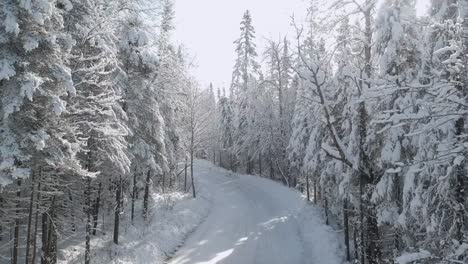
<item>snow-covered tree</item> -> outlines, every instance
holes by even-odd
[[[235,41],[236,47],[236,52],[237,56],[233,72],[230,93],[231,98],[233,98],[236,130],[234,136],[235,145],[234,153],[236,160],[236,167],[239,165],[245,168],[248,173],[253,172],[253,146],[249,145],[251,138],[247,130],[252,129],[252,125],[255,121],[255,117],[251,115],[252,113],[254,94],[258,85],[258,80],[260,76],[260,67],[256,59],[257,55],[255,42],[255,31],[252,22],[251,13],[247,10],[244,14],[241,23],[241,33],[239,38]]]

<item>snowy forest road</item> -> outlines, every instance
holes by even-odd
[[[210,213],[206,219],[188,239],[184,245],[176,252],[173,258],[169,260],[168,264],[213,264],[218,263],[231,264],[286,264],[301,264],[306,262],[303,256],[303,244],[301,240],[299,227],[294,216],[304,204],[299,194],[273,182],[253,176],[236,175],[215,167],[205,161],[198,161],[196,167],[199,186],[211,192],[213,205]]]

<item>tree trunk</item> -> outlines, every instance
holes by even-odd
[[[91,230],[91,224],[92,226],[91,219],[91,178],[89,177],[86,179],[87,183],[86,195],[85,199],[86,215],[87,219],[86,223],[85,248],[85,258],[84,260],[85,264],[90,264],[90,250]]]
[[[262,175],[262,156],[260,152],[259,154],[259,173],[261,177]]]
[[[194,176],[193,172],[194,172],[193,168],[194,162],[193,158],[194,158],[193,154],[193,150],[192,148],[190,156],[191,155],[190,169],[191,177],[192,192],[193,198],[196,198],[196,193],[194,180]]]
[[[223,167],[222,151],[223,150],[219,150],[219,167]]]
[[[40,178],[38,182],[37,192],[37,196],[35,218],[34,234],[33,239],[33,253],[31,262],[32,264],[36,264],[37,244],[37,240],[39,221],[40,202],[41,198],[40,193],[41,189],[41,185]]]
[[[162,173],[162,191],[164,194],[165,190],[165,179],[166,181],[165,177],[165,173]]]
[[[136,196],[137,186],[136,187],[137,181],[137,173],[134,173],[133,180],[132,196],[131,211],[131,222],[133,225],[134,221],[135,209]]]
[[[350,254],[350,250],[349,231],[349,225],[348,206],[348,202],[346,197],[343,202],[343,218],[344,224],[343,222],[344,228],[344,240],[346,248],[346,259],[348,262],[351,261]]]
[[[196,198],[196,193],[194,180],[193,169],[194,158],[195,144],[195,126],[192,125],[191,135],[190,144],[190,164],[191,180],[192,192],[193,198]],[[192,117],[192,121],[194,121],[193,119]]]
[[[184,192],[187,192],[187,174],[188,162],[186,157],[185,161],[184,176]]]
[[[456,174],[456,183],[455,192],[456,200],[458,204],[455,210],[456,212],[456,233],[455,237],[461,244],[463,243],[465,227],[465,216],[464,212],[465,212],[465,180],[466,174],[465,161],[461,161],[461,163],[455,166]],[[465,124],[463,116],[457,120],[456,125],[456,135],[459,137],[464,134],[464,129]],[[463,140],[460,138],[460,143]]]
[[[13,245],[12,260],[12,264],[17,264],[18,262],[19,237],[20,215],[20,202],[21,192],[19,188],[21,187],[21,180],[19,179],[17,183],[18,185],[17,197],[18,199],[16,206],[15,224],[14,229],[14,238]]]
[[[366,245],[365,240],[364,229],[365,231],[364,218],[364,198],[363,200],[364,192],[364,180],[362,176],[359,179],[359,187],[360,185],[359,194],[360,199],[359,204],[359,213],[360,233],[360,245],[359,243],[360,251],[360,259],[362,264],[366,264],[365,249]]]
[[[3,241],[3,226],[1,222],[0,223],[0,242]],[[0,194],[0,208],[3,208],[3,197],[1,196],[1,192]]]
[[[275,179],[274,170],[273,161],[271,157],[270,158],[270,179],[274,180]]]
[[[72,209],[71,213],[72,223],[71,221],[72,231],[75,232],[76,230],[75,215]],[[72,194],[70,189],[69,191],[69,199],[71,203],[72,205],[73,203],[73,199]]]
[[[97,231],[98,219],[100,206],[101,194],[102,188],[102,184],[103,183],[99,182],[98,187],[98,192],[96,200],[94,205],[93,216],[93,228],[92,233],[95,237]]]
[[[461,245],[463,238],[463,234],[467,234],[467,221],[465,212],[466,210],[466,200],[467,198],[466,187],[467,163],[465,158],[457,168],[457,180],[456,197],[458,205],[457,208],[457,226],[458,240]],[[461,20],[463,45],[464,49],[462,54],[464,54],[463,59],[464,65],[467,65],[468,61],[466,54],[468,54],[468,0],[459,1],[460,17]],[[468,104],[468,67],[465,66],[461,75],[461,87],[462,98],[465,98],[465,105]],[[456,127],[457,131],[456,132],[457,136],[461,136],[466,135],[465,123],[466,115],[464,115],[457,120]],[[459,142],[463,145],[463,137],[459,137]]]
[[[46,264],[55,264],[57,261],[57,245],[56,214],[56,196],[54,195],[52,199],[51,207],[49,213],[49,217],[48,215],[49,220],[48,235],[45,259],[46,259]]]
[[[148,214],[148,209],[149,197],[149,193],[151,178],[151,170],[148,170],[146,180],[144,195],[143,202],[143,217],[146,221]]]
[[[328,207],[328,200],[326,195],[324,195],[325,212],[326,224],[327,225],[329,225],[329,215],[328,210],[329,212]]]
[[[308,172],[307,174],[306,172],[306,189],[307,197],[307,201],[310,202],[310,188],[309,177],[310,177]]]
[[[231,171],[236,172],[236,167],[234,158],[234,154],[230,153],[229,152],[230,165],[230,169]]]
[[[357,262],[359,258],[359,253],[358,236],[358,229],[356,225],[357,224],[353,225],[353,234],[354,252],[354,258]],[[363,261],[362,263],[364,263]]]
[[[35,188],[35,174],[33,171],[32,177],[31,188],[31,192],[29,208],[28,219],[27,230],[26,243],[25,264],[28,264],[30,259],[31,236],[32,228],[33,208],[34,208]]]
[[[320,203],[322,200],[322,191],[320,181],[319,179],[318,187],[317,198]]]
[[[372,172],[370,172],[369,179],[365,182],[366,175],[361,172],[360,175],[360,185],[361,203],[360,207],[361,229],[361,239],[364,240],[364,215],[366,215],[367,225],[368,229],[367,234],[368,241],[362,241],[363,244],[367,244],[367,258],[368,264],[381,263],[381,256],[379,242],[379,233],[377,223],[373,206],[370,203],[370,196],[366,197],[364,202],[362,199],[366,192],[365,188],[367,184],[372,184],[375,180]],[[364,10],[365,30],[364,54],[365,64],[365,84],[369,90],[371,87],[370,79],[372,76],[372,38],[373,34],[372,27],[372,11],[371,6],[373,0],[366,0],[365,5],[368,9]],[[359,106],[359,117],[360,149],[360,159],[361,165],[369,171],[373,170],[369,165],[370,163],[363,147],[366,143],[367,134],[368,118],[365,101],[362,101]],[[365,256],[360,256],[363,261]],[[362,254],[364,254],[364,249],[362,249]]]
[[[169,189],[173,189],[177,179],[176,178],[176,173],[177,167],[175,167],[170,173],[169,177],[170,181]]]
[[[317,204],[317,188],[316,179],[314,179],[314,203]]]
[[[41,253],[41,264],[47,264],[46,257],[47,257],[47,253],[48,235],[48,219],[47,212],[43,212],[41,217],[42,223],[42,229],[41,240],[42,244]]]
[[[367,251],[368,263],[371,264],[378,264],[382,263],[381,258],[382,260],[382,256],[380,242],[380,237],[378,227],[377,219],[375,211],[375,208],[369,208],[368,213],[367,211],[368,217],[367,215],[368,235],[368,246]]]
[[[119,235],[120,216],[121,206],[121,192],[122,188],[121,187],[122,184],[121,175],[120,178],[116,187],[116,206],[114,212],[114,221],[113,240],[114,244],[118,245]]]

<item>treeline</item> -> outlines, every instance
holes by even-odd
[[[37,263],[48,264],[57,263],[59,250],[71,243],[85,242],[84,263],[90,264],[92,253],[91,236],[102,236],[104,225],[112,227],[114,244],[119,242],[119,227],[123,220],[140,223],[148,217],[153,187],[162,190],[181,188],[176,179],[180,174],[179,162],[184,161],[188,147],[188,92],[194,84],[188,73],[189,66],[182,48],[171,45],[170,34],[173,28],[174,7],[171,1],[67,0],[12,1],[0,1],[0,197],[0,263]]]
[[[246,11],[241,24],[241,35],[235,43],[238,55],[229,92],[218,90],[216,126],[213,130],[213,140],[206,155],[226,168],[269,177],[305,191],[309,198],[323,206],[327,221],[338,223],[344,230],[347,259],[356,263],[446,263],[465,263],[468,259],[467,158],[468,70],[468,0],[432,0],[428,15],[417,17],[414,0],[388,0],[381,3],[377,0],[329,1],[315,0],[310,7],[307,22],[304,26],[292,21],[297,35],[277,41],[271,40],[262,57],[256,53],[255,34],[250,13]]]

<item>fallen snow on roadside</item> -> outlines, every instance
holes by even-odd
[[[173,193],[161,194],[153,193],[153,203],[156,205],[151,209],[151,213],[146,223],[141,219],[132,225],[126,220],[122,223],[121,230],[121,234],[118,245],[112,244],[112,230],[111,226],[105,227],[107,235],[100,237],[93,238],[92,243],[92,263],[119,264],[156,264],[163,263],[177,248],[181,246],[188,235],[194,231],[197,226],[201,223],[208,213],[211,203],[209,193],[201,186],[198,190],[198,195],[197,199],[193,199],[190,194]],[[61,251],[61,256],[58,262],[60,264],[66,264],[83,263],[84,242],[77,245],[71,246]],[[112,225],[111,221],[108,225]]]
[[[343,253],[345,251],[343,243],[342,233],[338,233],[329,226],[326,225],[320,212],[314,205],[306,205],[297,216],[298,222],[300,226],[302,240],[304,241],[304,248],[309,249],[305,251],[305,257],[309,261],[305,263],[324,264],[337,264],[346,263],[343,261],[345,257]]]

